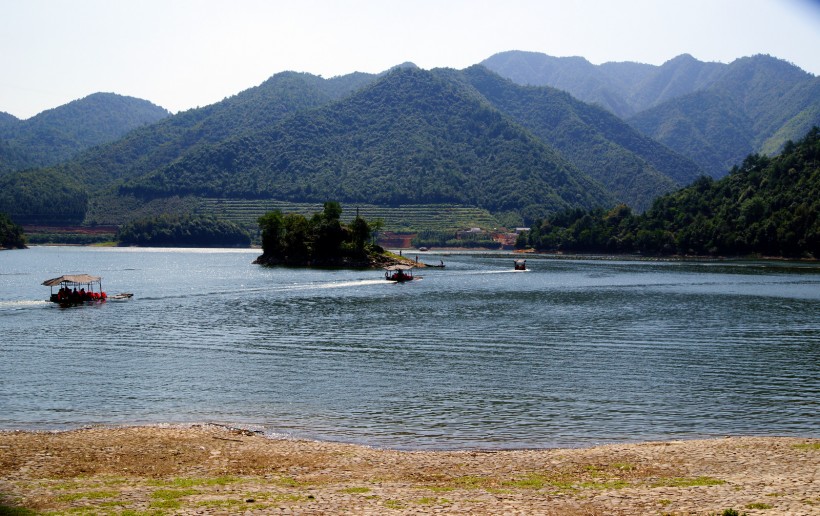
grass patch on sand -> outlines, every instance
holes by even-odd
[[[58,495],[57,500],[63,502],[70,502],[82,499],[91,500],[97,500],[109,498],[114,498],[118,497],[120,493],[117,491],[88,491],[84,492],[67,493],[59,496]]]
[[[651,484],[651,487],[698,487],[722,485],[726,483],[726,481],[706,476],[691,478],[677,477],[661,479]]]
[[[151,497],[155,499],[169,500],[173,500],[192,495],[200,494],[200,491],[193,489],[180,489],[178,490],[174,489],[162,489],[152,492]]]
[[[432,485],[428,486],[422,486],[419,488],[429,490],[433,492],[450,492],[455,490],[455,487],[449,486],[439,486]]]
[[[339,491],[340,493],[351,494],[361,494],[370,492],[370,488],[366,487],[348,487],[350,488],[346,488]]]
[[[509,481],[503,482],[502,485],[506,487],[511,487],[521,489],[532,489],[536,490],[541,489],[548,483],[548,479],[545,476],[533,473],[525,477]]]
[[[183,488],[224,485],[241,482],[241,478],[230,476],[222,476],[218,477],[180,477],[169,480],[148,480],[147,485],[158,487],[168,487]]]
[[[149,505],[150,508],[170,509],[180,509],[182,506],[180,499],[187,496],[195,495],[200,493],[200,491],[193,489],[161,489],[151,493],[151,498],[154,499]]]
[[[458,477],[452,480],[452,483],[457,487],[471,489],[479,489],[486,486],[489,481],[483,477],[467,475],[467,476]]]
[[[798,444],[794,445],[794,448],[802,450],[820,450],[820,442],[814,442],[810,443],[806,443]]]
[[[604,481],[600,482],[596,481],[592,482],[582,482],[577,484],[576,487],[582,489],[599,489],[603,490],[610,489],[622,489],[628,487],[630,483],[624,480],[615,479],[617,480]]]
[[[397,500],[386,500],[384,503],[385,507],[395,510],[400,510],[404,508],[405,508],[405,506],[401,501]]]
[[[750,503],[745,506],[745,508],[750,509],[762,509],[760,510],[772,509],[773,507],[772,505],[765,503]]]
[[[413,501],[419,505],[449,505],[453,502],[445,498],[427,497],[423,497]]]

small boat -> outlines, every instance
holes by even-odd
[[[409,265],[399,264],[385,267],[385,279],[389,281],[398,282],[402,282],[411,281],[415,279],[412,272],[413,266]]]
[[[84,274],[77,274],[75,275],[65,275],[44,281],[42,285],[51,287],[51,291],[49,301],[64,306],[70,306],[96,302],[104,302],[108,297],[101,287],[101,277]],[[59,290],[55,293],[53,289],[56,286],[60,286]]]
[[[526,260],[522,259],[518,259],[514,260],[514,270],[518,271],[522,271],[526,270]]]
[[[425,264],[424,263],[425,267],[430,268],[430,267],[435,268],[445,268],[445,265],[443,261],[439,261],[441,262],[438,264]]]

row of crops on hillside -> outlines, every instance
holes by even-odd
[[[445,231],[473,227],[488,229],[498,227],[500,223],[487,211],[479,208],[448,204],[410,205],[397,206],[355,205],[342,203],[342,220],[348,222],[354,219],[358,211],[359,215],[368,221],[383,220],[383,230],[396,232]],[[267,211],[279,210],[284,213],[299,213],[308,217],[323,210],[322,204],[288,202],[262,199],[258,200],[210,198],[203,198],[198,209],[203,215],[212,215],[218,218],[230,221],[253,231],[257,226],[257,219]]]

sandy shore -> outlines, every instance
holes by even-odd
[[[501,451],[403,452],[332,443],[269,439],[246,431],[215,426],[93,428],[64,432],[0,432],[0,514],[29,514],[21,507],[36,512],[98,514],[563,514],[575,515],[722,514],[731,507],[741,514],[820,514],[820,439],[742,437],[695,441],[656,442],[577,449]]]

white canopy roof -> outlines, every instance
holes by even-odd
[[[49,286],[56,286],[65,282],[75,284],[87,284],[100,282],[101,277],[93,276],[86,274],[78,274],[76,275],[64,275],[57,278],[50,279],[43,282],[42,285]]]

